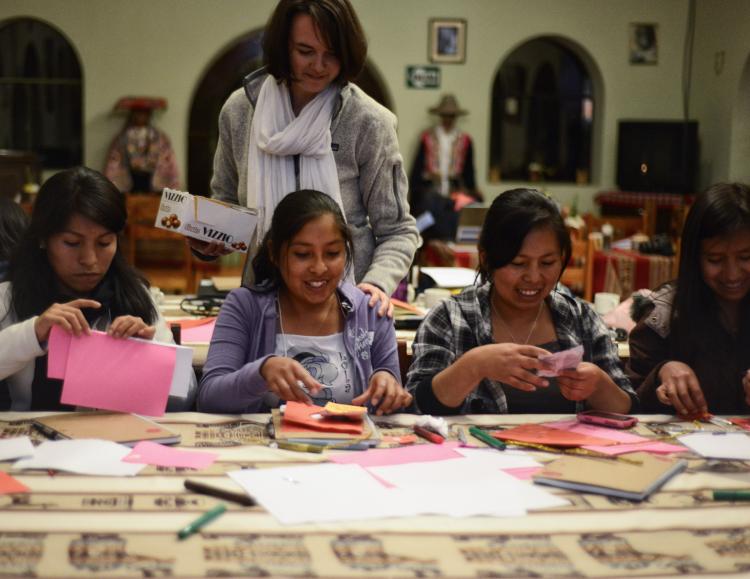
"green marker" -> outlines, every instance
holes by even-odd
[[[713,492],[713,500],[732,501],[750,501],[750,490],[717,490]]]
[[[204,526],[224,513],[226,509],[226,505],[220,503],[186,526],[181,529],[177,533],[179,540],[183,540],[198,531]]]
[[[485,443],[491,447],[500,450],[505,450],[506,446],[505,442],[502,441],[495,438],[479,428],[475,426],[469,426],[469,432],[471,435]]]

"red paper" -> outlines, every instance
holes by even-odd
[[[0,471],[0,494],[23,493],[30,492],[30,489],[19,481],[3,471]]]
[[[605,446],[617,444],[617,441],[549,427],[542,425],[526,424],[505,430],[489,432],[493,436],[501,440],[525,442],[560,447],[577,447],[587,445],[596,445]]]
[[[320,415],[323,408],[313,405],[308,405],[298,402],[287,402],[282,419],[282,434],[292,434],[303,433],[307,431],[339,433],[361,435],[364,431],[362,422],[344,421]],[[313,415],[319,415],[321,418],[313,418]]]

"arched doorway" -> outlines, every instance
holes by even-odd
[[[188,189],[191,193],[201,195],[210,195],[210,180],[212,173],[213,159],[219,135],[218,126],[218,118],[222,105],[231,93],[241,86],[242,79],[248,74],[262,65],[262,41],[263,29],[257,29],[240,38],[218,56],[199,82],[190,110],[188,133]],[[354,82],[381,105],[393,110],[390,98],[381,76],[370,63],[366,62],[363,70]]]

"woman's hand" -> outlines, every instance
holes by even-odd
[[[361,283],[356,286],[365,293],[370,295],[370,299],[368,303],[368,307],[375,307],[378,302],[380,302],[380,306],[378,310],[378,316],[382,317],[386,314],[389,318],[393,318],[393,311],[394,307],[390,300],[389,296],[381,289],[371,284],[365,283]]]
[[[285,401],[296,401],[308,404],[313,403],[303,387],[307,387],[308,391],[313,394],[317,394],[323,386],[311,376],[303,366],[291,358],[278,356],[272,356],[265,361],[259,372],[266,382],[269,390]]]
[[[661,383],[656,389],[656,396],[662,404],[673,406],[679,415],[705,414],[709,411],[698,380],[692,369],[686,364],[676,361],[671,361],[664,364],[659,371],[659,376]]]
[[[89,325],[81,311],[82,308],[92,308],[97,309],[101,307],[100,303],[94,300],[86,299],[78,299],[62,304],[54,303],[36,319],[34,326],[36,336],[40,344],[48,340],[50,332],[53,326],[59,326],[64,330],[76,336],[83,334],[90,335],[90,329]]]
[[[511,343],[504,343],[484,346],[476,349],[475,358],[482,361],[474,371],[482,375],[477,375],[477,382],[484,378],[502,382],[517,389],[525,391],[534,391],[538,387],[547,387],[549,383],[546,379],[536,375],[530,370],[538,370],[542,368],[542,364],[538,360],[538,356],[550,354],[546,350],[534,346]]]
[[[232,253],[232,250],[227,248],[223,243],[215,240],[209,242],[187,237],[187,241],[190,248],[203,255],[209,257],[218,257]]]
[[[139,317],[133,316],[118,316],[112,323],[107,330],[107,334],[115,338],[127,338],[135,336],[149,340],[153,338],[156,328],[148,325]]]
[[[391,373],[386,371],[378,371],[371,376],[368,388],[359,396],[352,400],[352,405],[363,405],[369,400],[372,406],[377,408],[376,414],[379,415],[387,414],[410,405],[412,401],[412,396],[402,387]]]
[[[606,375],[603,370],[593,363],[586,362],[582,362],[574,369],[568,369],[560,371],[557,378],[561,393],[566,399],[573,401],[582,401],[587,399],[597,391],[602,384]]]

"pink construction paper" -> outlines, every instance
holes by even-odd
[[[153,342],[130,339],[116,339],[96,330],[89,335],[71,340],[61,399],[62,403],[109,410],[159,416],[164,414],[175,366],[176,353],[175,348]]]
[[[539,466],[534,466],[532,467],[518,467],[514,468],[502,469],[504,473],[505,472],[511,475],[520,480],[531,480],[534,474],[535,474],[542,470],[545,467]]]
[[[192,343],[209,343],[211,339],[216,323],[216,319],[215,319],[205,324],[203,324],[193,327],[181,329],[181,341],[183,344]]]
[[[129,454],[121,459],[125,462],[170,467],[201,469],[209,467],[218,457],[218,453],[195,451],[182,450],[149,441],[140,441]]]
[[[49,378],[58,379],[65,379],[68,356],[72,335],[56,325],[52,327],[48,340],[48,365],[47,374]]]
[[[331,461],[340,464],[358,464],[364,468],[382,466],[400,465],[410,463],[427,462],[458,458],[464,457],[453,449],[459,446],[457,442],[447,442],[441,445],[433,444],[421,444],[389,449],[370,449],[366,451],[342,454],[336,454],[329,457]]]
[[[656,441],[649,441],[647,438],[646,442],[641,443],[621,444],[610,446],[602,446],[594,445],[582,447],[585,449],[594,451],[609,455],[617,455],[635,452],[649,452],[657,454],[669,454],[673,453],[684,452],[689,450],[682,446]]]
[[[563,421],[544,423],[545,426],[558,429],[615,441],[621,443],[629,443],[648,442],[650,439],[630,433],[624,430],[622,430],[578,422],[577,420],[567,420]]]

